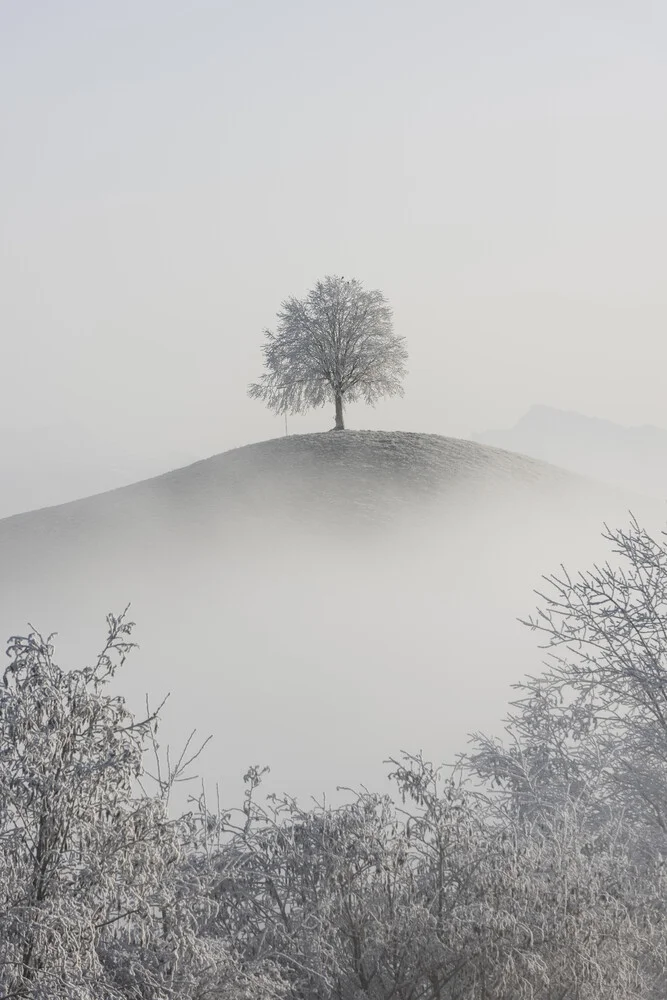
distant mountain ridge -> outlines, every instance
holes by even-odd
[[[536,404],[510,429],[489,431],[472,436],[474,441],[557,465],[564,469],[620,488],[654,497],[667,498],[667,430],[649,425],[630,427],[621,425],[608,420]]]

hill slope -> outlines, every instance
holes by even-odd
[[[212,541],[247,557],[267,535],[270,546],[290,525],[320,533],[345,531],[342,538],[356,539],[361,530],[366,536],[405,516],[412,521],[412,506],[430,504],[471,508],[491,502],[496,509],[504,498],[529,504],[555,502],[564,492],[571,496],[587,493],[592,485],[546,464],[467,441],[423,434],[349,431],[285,437],[239,448],[147,480],[80,500],[0,520],[0,561],[22,575],[33,578],[32,554],[38,551],[42,577],[60,563],[84,560],[101,559],[125,563],[129,552],[147,559],[173,548],[180,558],[189,558]]]
[[[80,500],[0,520],[0,534],[30,526],[30,530],[52,530],[58,525],[80,527],[118,517],[185,512],[189,517],[218,509],[294,515],[300,519],[311,506],[321,517],[322,509],[334,501],[344,503],[349,511],[364,510],[369,499],[379,509],[409,500],[451,496],[460,490],[502,490],[516,487],[548,491],[564,486],[575,487],[575,479],[562,470],[533,459],[469,441],[426,434],[367,431],[349,431],[284,437],[242,447],[152,478]]]
[[[337,784],[376,783],[383,758],[404,747],[443,758],[461,748],[466,732],[498,722],[513,680],[538,663],[532,638],[517,627],[515,617],[533,608],[532,588],[563,559],[586,561],[595,548],[602,520],[625,517],[625,499],[554,467],[474,443],[428,435],[348,432],[292,437],[251,445],[108,494],[0,520],[0,637],[23,631],[28,620],[44,632],[59,630],[59,662],[79,665],[97,651],[105,614],[131,602],[142,648],[127,667],[120,686],[139,710],[147,690],[155,701],[172,691],[165,738],[180,744],[192,727],[215,736],[203,773],[232,787],[250,762],[271,763],[277,788],[299,793],[331,792]]]

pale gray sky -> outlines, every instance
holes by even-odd
[[[348,414],[351,426],[431,431],[459,435],[512,423],[531,403],[540,402],[632,423],[667,424],[665,237],[667,230],[667,6],[659,0],[522,0],[336,0],[242,0],[3,0],[0,7],[0,318],[3,352],[0,432],[19,427],[50,434],[55,450],[63,440],[134,446],[148,454],[207,454],[282,433],[283,424],[246,396],[247,383],[259,374],[261,333],[287,294],[302,294],[324,273],[341,273],[383,290],[394,306],[396,329],[407,337],[411,358],[405,399]],[[332,414],[319,411],[291,423],[290,430],[329,429]]]

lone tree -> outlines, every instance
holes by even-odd
[[[277,315],[277,332],[265,330],[266,340],[263,349],[266,369],[258,381],[249,386],[249,396],[265,401],[276,414],[299,413],[332,401],[335,407],[335,430],[344,430],[343,408],[345,403],[362,399],[371,406],[382,396],[402,395],[407,355],[403,339],[393,332],[392,311],[384,295],[379,290],[365,290],[359,281],[330,276],[318,282],[304,299],[290,298],[283,303]]]

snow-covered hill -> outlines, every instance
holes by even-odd
[[[384,757],[404,747],[447,758],[463,745],[466,732],[498,723],[513,679],[540,664],[533,638],[516,624],[516,617],[530,610],[539,576],[563,560],[577,567],[599,552],[598,537],[603,520],[623,520],[628,499],[549,465],[470,442],[429,435],[370,432],[326,433],[254,444],[116,491],[0,521],[0,636],[21,631],[28,620],[43,631],[59,630],[60,662],[80,663],[96,651],[106,612],[131,603],[141,645],[119,681],[137,708],[148,690],[155,701],[171,690],[166,734],[177,743],[194,727],[215,737],[202,768],[209,779],[221,777],[230,788],[249,763],[271,763],[276,787],[303,794],[332,789],[337,784],[377,781]]]
[[[94,523],[96,527],[165,514],[184,515],[189,519],[196,515],[235,511],[301,518],[313,508],[318,518],[335,502],[357,512],[388,513],[406,501],[450,496],[463,490],[470,492],[519,488],[545,493],[561,487],[584,488],[584,484],[562,470],[539,461],[468,441],[430,434],[348,431],[285,437],[239,448],[155,477],[105,493],[0,521],[0,532],[43,529],[46,524],[51,532],[64,525],[77,532]]]

